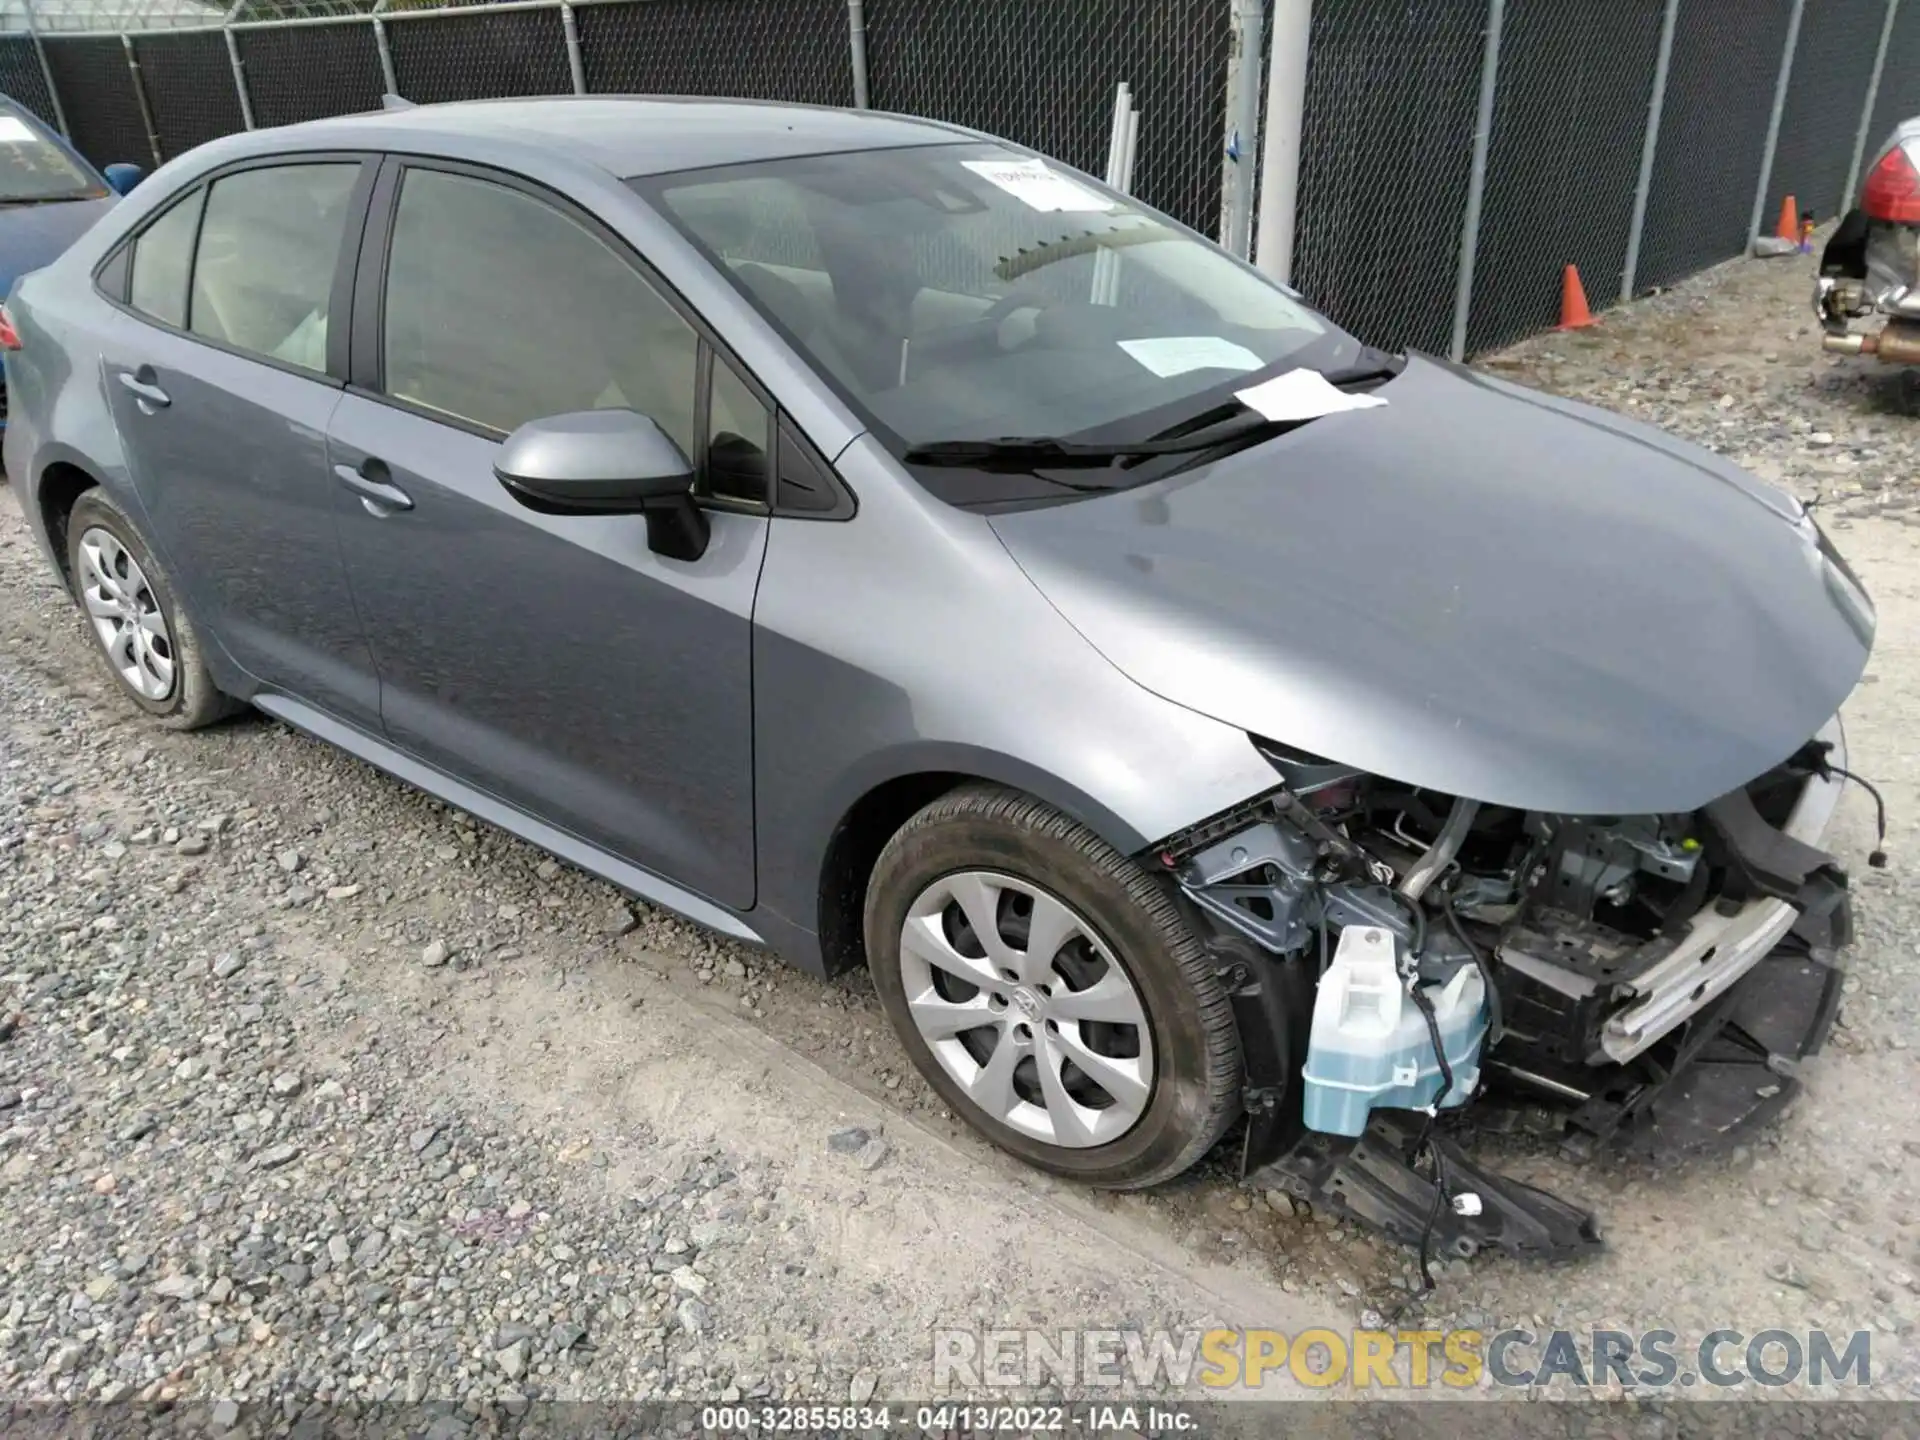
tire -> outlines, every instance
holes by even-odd
[[[68,560],[72,591],[103,664],[127,698],[166,728],[185,731],[203,727],[234,713],[241,706],[216,688],[203,660],[199,636],[171,581],[124,510],[108,495],[95,488],[80,495],[67,521]],[[109,628],[120,634],[137,628],[142,649],[110,650]],[[120,594],[94,582],[104,571]],[[139,625],[125,621],[129,604],[141,614]],[[117,608],[119,616],[95,612],[96,608]]]
[[[1159,880],[1083,826],[1031,797],[997,786],[975,784],[950,792],[918,812],[883,848],[869,884],[864,927],[869,969],[889,1018],[922,1075],[957,1113],[988,1139],[1038,1168],[1097,1187],[1134,1190],[1183,1173],[1212,1146],[1239,1112],[1240,1054],[1230,1003],[1202,945]],[[1037,957],[1025,943],[1038,925],[1068,938]],[[992,952],[968,917],[977,913],[999,929]],[[1143,1025],[1089,1019],[1096,1005],[1101,1015],[1141,1014]],[[1010,1072],[993,1063],[1020,1056]]]

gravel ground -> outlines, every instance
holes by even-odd
[[[1404,1253],[1236,1180],[1224,1148],[1184,1181],[1147,1196],[1085,1195],[1022,1170],[974,1141],[905,1064],[863,976],[823,984],[656,911],[263,718],[183,737],[148,728],[112,689],[6,495],[0,510],[0,1202],[14,1235],[0,1251],[0,1398],[177,1397],[207,1407],[284,1394],[315,1401],[409,1399],[520,1409],[539,1398],[879,1398],[927,1394],[934,1325],[1348,1327],[1407,1306],[1414,1268]],[[1715,447],[1821,505],[1882,609],[1879,650],[1847,717],[1857,768],[1883,783],[1892,812],[1891,871],[1866,871],[1867,809],[1849,798],[1837,840],[1856,877],[1861,928],[1841,1024],[1792,1113],[1726,1157],[1671,1172],[1563,1158],[1531,1114],[1479,1145],[1500,1166],[1596,1207],[1612,1248],[1573,1268],[1453,1261],[1416,1314],[1437,1325],[1873,1330],[1876,1392],[1910,1396],[1902,1340],[1920,1319],[1920,1126],[1912,1112],[1920,894],[1911,880],[1920,712],[1917,422],[1898,376],[1819,355],[1804,258],[1733,264],[1574,335],[1545,337],[1483,363],[1503,374],[1630,412]]]

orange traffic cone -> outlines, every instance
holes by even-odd
[[[1590,311],[1576,264],[1567,264],[1564,270],[1560,330],[1569,330],[1593,325],[1596,321]]]
[[[1788,194],[1783,200],[1776,231],[1777,238],[1799,245],[1802,238],[1795,196]]]

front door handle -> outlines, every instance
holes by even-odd
[[[340,482],[360,496],[369,513],[379,516],[413,509],[413,501],[405,491],[386,478],[389,473],[384,463],[370,458],[358,467],[342,463],[334,466],[334,473]]]
[[[134,396],[143,413],[151,414],[170,405],[170,397],[156,382],[156,377],[152,367],[143,365],[135,372],[119,372],[117,377],[120,384]]]

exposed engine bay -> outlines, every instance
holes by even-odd
[[[1852,932],[1845,874],[1819,843],[1848,774],[1837,720],[1784,762],[1693,813],[1577,817],[1522,811],[1419,790],[1261,742],[1284,785],[1165,842],[1157,858],[1209,923],[1241,1024],[1249,1121],[1244,1164],[1296,1194],[1373,1224],[1402,1240],[1464,1254],[1488,1244],[1530,1255],[1574,1254],[1599,1243],[1593,1217],[1542,1192],[1481,1170],[1435,1131],[1435,1119],[1501,1087],[1562,1107],[1575,1146],[1621,1141],[1671,1153],[1701,1149],[1777,1112],[1796,1090],[1795,1066],[1821,1043],[1838,1007],[1840,974],[1830,961]]]

